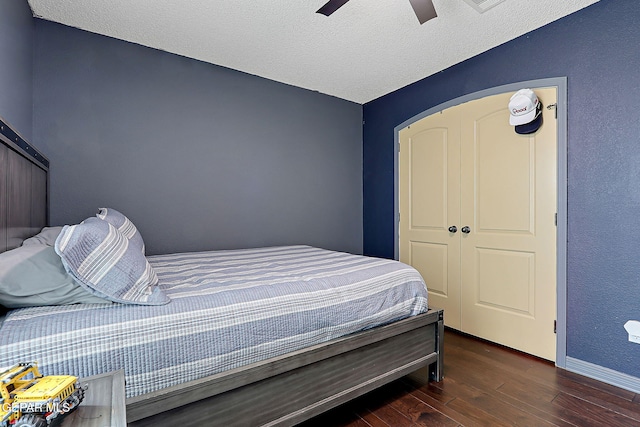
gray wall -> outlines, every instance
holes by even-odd
[[[640,378],[640,345],[629,342],[623,326],[628,319],[640,320],[640,228],[640,113],[636,106],[640,96],[640,2],[636,0],[603,1],[487,52],[376,100],[364,106],[364,253],[392,257],[394,248],[393,225],[393,173],[394,127],[417,114],[446,101],[487,88],[522,81],[561,76],[568,77],[568,173],[567,356]]]
[[[26,139],[30,140],[32,136],[32,124],[33,120],[32,109],[33,93],[32,89],[33,69],[33,56],[34,22],[31,12],[26,0],[0,0],[0,51],[2,55],[0,62],[0,115]]]
[[[150,254],[171,252],[288,244],[305,244],[358,253],[362,252],[362,109],[361,105],[156,50],[36,19],[34,95],[34,142],[51,160],[51,224],[77,223],[105,205],[122,211],[139,227]]]

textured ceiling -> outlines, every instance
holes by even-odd
[[[360,103],[364,103],[435,73],[594,3],[599,0],[506,0],[481,15],[462,0],[433,0],[439,17],[420,26],[408,0],[352,0],[329,17],[315,13],[326,0],[30,0],[33,16],[185,56]]]

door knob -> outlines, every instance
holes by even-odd
[[[451,233],[455,233],[457,232],[457,228],[454,224],[454,226],[450,226],[448,229],[449,232]]]
[[[463,228],[462,226],[461,232],[467,234],[468,234],[472,231],[471,230],[469,226],[464,226]]]

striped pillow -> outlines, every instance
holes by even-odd
[[[137,246],[133,244],[111,224],[100,219],[91,217],[77,225],[64,226],[55,243],[55,250],[60,256],[66,270],[86,289],[94,295],[116,302],[149,305],[159,305],[168,303],[169,299],[157,285],[158,279],[155,272]]]
[[[126,236],[129,241],[135,245],[140,247],[143,254],[145,254],[145,245],[141,235],[135,226],[125,215],[114,209],[110,208],[100,208],[96,214],[97,218],[105,221],[111,224],[119,230],[122,234]]]

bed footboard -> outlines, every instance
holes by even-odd
[[[442,380],[443,350],[443,310],[430,310],[429,312],[381,327],[366,331],[218,375],[127,400],[127,419],[131,426],[148,426],[177,424],[182,426],[195,425],[269,425],[288,426],[297,424],[420,368],[428,366],[432,380]]]

